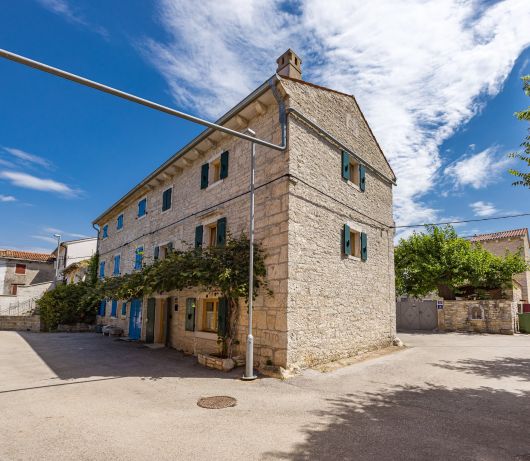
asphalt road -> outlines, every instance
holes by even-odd
[[[155,350],[93,334],[47,334],[0,332],[0,460],[90,460],[95,459],[136,460],[235,460],[274,459],[297,460],[530,460],[530,336],[443,334],[400,334],[401,338],[408,347],[397,352],[326,373],[308,370],[299,376],[284,382],[269,377],[246,383],[237,379],[242,369],[226,374],[205,369],[175,350]],[[198,397],[227,394],[238,399],[235,407],[219,410],[208,410],[196,406]]]

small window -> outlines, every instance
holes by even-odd
[[[359,163],[350,158],[348,170],[348,180],[354,184],[358,186],[360,185],[359,168]]]
[[[201,330],[205,332],[209,332],[216,333],[217,331],[218,305],[219,303],[217,299],[204,299],[202,307],[202,326]]]
[[[12,284],[11,287],[10,291],[11,295],[16,296],[17,294],[18,289],[18,285],[16,284]]]
[[[115,257],[114,255],[114,262],[113,275],[119,275],[120,273],[120,263],[121,257],[120,255],[116,255]]]
[[[108,224],[107,224],[103,226],[103,233],[102,238],[104,239],[108,238]]]
[[[217,245],[217,224],[213,224],[208,226],[207,225],[208,235],[208,246],[212,247]]]
[[[355,160],[352,155],[345,151],[342,151],[342,177],[346,180],[355,185],[363,192],[365,191],[366,170],[364,165]]]
[[[147,213],[147,198],[144,198],[138,202],[138,215],[137,213],[138,218],[145,216]]]
[[[26,264],[16,264],[15,271],[16,274],[25,275],[26,273]]]
[[[211,163],[212,167],[212,183],[214,183],[220,180],[221,179],[220,174],[221,176],[221,162],[220,158],[215,160]]]
[[[165,211],[171,208],[172,191],[172,187],[163,192],[162,201],[162,211]]]
[[[343,233],[343,253],[349,256],[357,257],[366,262],[368,253],[367,248],[367,234],[350,227],[347,223],[346,225],[345,223]]]
[[[120,214],[117,218],[117,224],[116,228],[117,230],[121,230],[123,227],[123,218],[124,218],[123,214]]]

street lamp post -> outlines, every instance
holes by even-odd
[[[254,188],[255,176],[255,143],[252,141],[251,148],[251,160],[250,183],[250,207],[249,240],[249,276],[248,299],[248,329],[246,353],[246,366],[243,380],[253,380],[257,378],[253,369],[253,360],[254,340],[252,332],[253,306],[254,263],[254,200],[255,192]],[[246,132],[253,136],[256,134],[253,130],[247,128]]]
[[[56,285],[58,280],[59,274],[60,254],[61,235],[59,234],[54,234],[54,236],[57,240],[57,251],[55,277],[55,285]]]

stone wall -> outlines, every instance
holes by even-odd
[[[290,186],[289,205],[288,365],[308,366],[353,355],[360,352],[390,345],[396,334],[393,244],[392,187],[390,179],[385,180],[367,168],[365,192],[342,178],[341,149],[323,138],[293,115],[289,120],[290,172],[293,176]],[[287,81],[285,85],[290,96],[289,104],[312,118],[344,143],[366,163],[377,166],[377,171],[391,178],[392,174],[353,98],[349,96]],[[366,261],[342,253],[344,223],[368,234],[368,257]]]
[[[0,330],[26,331],[30,331],[37,332],[41,331],[41,321],[39,315],[33,315],[31,316],[0,316]]]
[[[518,329],[517,304],[509,300],[464,300],[462,301],[444,301],[443,309],[438,311],[439,319],[439,329],[447,331],[459,331],[485,333],[514,334]]]
[[[33,285],[40,284],[44,282],[48,282],[53,280],[55,272],[53,262],[42,262],[6,259],[0,261],[0,294],[11,295],[11,285]],[[25,274],[16,274],[15,270],[17,263],[26,265],[26,270]]]

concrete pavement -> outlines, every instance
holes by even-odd
[[[226,374],[205,369],[195,363],[195,359],[167,349],[154,350],[94,334],[51,334],[0,332],[0,460],[50,459],[87,460],[104,458],[121,460],[166,459],[285,459],[290,460],[315,459],[378,460],[451,459],[467,460],[530,459],[530,402],[530,336],[443,334],[400,334],[401,338],[409,348],[324,374],[310,370],[286,382],[265,378],[250,383],[237,380],[242,369]],[[239,400],[236,407],[220,410],[201,409],[196,404],[198,397],[227,394]]]

